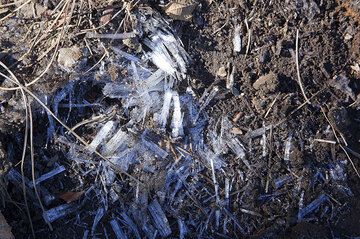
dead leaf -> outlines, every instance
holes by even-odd
[[[11,231],[11,227],[8,224],[6,220],[0,211],[0,238],[3,239],[13,239],[15,238]]]
[[[65,192],[60,195],[59,194],[59,198],[60,198],[68,203],[70,203],[79,199],[84,193],[84,191],[79,191],[81,192]]]
[[[164,7],[165,13],[171,17],[172,18],[176,20],[190,21],[192,17],[192,14],[196,7],[196,4],[188,4],[177,2],[171,2]]]

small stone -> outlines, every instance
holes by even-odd
[[[219,68],[216,74],[217,76],[222,77],[226,77],[227,75],[226,68],[223,66]]]
[[[231,133],[235,135],[243,135],[243,134],[242,130],[236,127],[234,127],[231,129]]]
[[[75,66],[75,65],[81,57],[82,56],[80,48],[76,46],[73,46],[69,48],[62,48],[59,50],[58,61],[58,62],[60,65],[68,70],[73,67]]]
[[[350,40],[354,37],[350,34],[346,33],[345,37],[343,38],[346,40]]]

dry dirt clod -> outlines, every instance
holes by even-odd
[[[271,72],[266,75],[264,75],[259,78],[255,81],[253,85],[254,89],[263,91],[265,93],[269,93],[274,92],[277,88],[279,84],[278,77],[275,73]]]
[[[59,51],[58,59],[58,63],[64,68],[68,70],[73,67],[74,67],[77,62],[81,57],[81,52],[80,48],[76,46],[73,46],[69,48],[61,48]]]

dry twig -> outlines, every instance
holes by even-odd
[[[306,101],[306,103],[310,104],[310,102],[308,98],[305,93],[305,89],[304,89],[300,73],[299,60],[299,55],[298,57],[299,51],[299,31],[297,28],[296,37],[296,63],[297,73],[298,83],[300,87],[302,93]]]

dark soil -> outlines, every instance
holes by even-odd
[[[240,237],[259,238],[351,238],[360,236],[360,180],[354,169],[360,169],[360,130],[359,126],[360,116],[360,72],[351,67],[360,63],[360,8],[356,1],[317,0],[287,1],[257,1],[227,0],[223,1],[199,1],[191,22],[170,21],[193,60],[189,70],[190,78],[188,82],[199,96],[216,84],[221,88],[220,92],[206,110],[211,119],[208,128],[216,128],[221,118],[227,116],[235,125],[232,130],[251,151],[248,158],[253,168],[251,174],[243,175],[243,164],[229,155],[227,161],[229,165],[218,180],[221,188],[225,186],[225,178],[234,178],[230,210],[240,223],[246,222],[252,225],[248,232]],[[27,77],[38,75],[50,61],[51,55],[38,59],[49,42],[36,46],[33,51],[21,59],[21,55],[27,51],[27,44],[19,40],[30,29],[31,18],[17,16],[2,22],[3,26],[0,30],[0,60],[10,67],[21,82],[29,82]],[[68,169],[62,177],[41,185],[55,195],[71,190],[89,187],[92,181],[84,178],[84,186],[80,187],[75,179],[76,171],[66,159],[67,148],[54,140],[47,142],[48,115],[34,102],[34,140],[36,157],[47,159],[35,164],[37,176],[49,171],[58,162],[62,162]],[[20,162],[25,122],[25,114],[20,92],[0,92],[0,159],[4,159],[0,166],[4,172]],[[101,81],[105,77],[113,79],[126,74],[126,69],[120,69],[110,64],[105,67],[106,75],[99,75],[98,71],[84,75],[64,71],[55,64],[32,89],[43,96],[42,100],[57,91],[75,77],[84,77],[83,83],[77,86],[83,98],[90,102],[101,97]],[[82,238],[85,229],[92,224],[94,215],[85,213],[94,209],[91,198],[96,196],[89,194],[79,214],[87,215],[80,222],[73,216],[53,222],[51,233],[41,217],[39,205],[31,206],[36,234],[39,238]],[[28,238],[30,230],[22,202],[22,192],[18,185],[5,184],[4,203],[1,211],[13,229],[16,238]],[[82,35],[75,32],[91,27],[88,22],[76,27],[60,47],[75,45],[84,50],[89,43],[94,52],[85,56],[77,70],[83,72],[93,66],[102,56],[103,52],[99,42],[85,42]],[[116,105],[116,118],[122,122],[121,105],[116,100],[103,98],[101,102],[104,106],[99,109],[72,112],[82,117],[68,119],[72,126],[91,116],[106,112],[107,107]],[[303,193],[303,205],[307,205],[323,193],[330,198],[328,204],[302,220],[298,221],[299,199]],[[150,191],[155,192],[164,185],[165,171],[159,171],[155,176],[143,175],[139,178],[146,183]],[[302,83],[310,103],[306,105],[298,83],[296,63],[296,33],[299,29],[299,64]],[[239,54],[233,51],[233,32],[237,25],[241,26],[242,50]],[[335,182],[331,178],[330,168],[344,164],[346,178]],[[158,1],[142,1],[133,9],[151,7],[160,11],[164,15]],[[292,147],[289,163],[284,160],[285,141],[292,136]],[[275,190],[274,180],[290,174],[293,180]],[[91,13],[95,19],[99,19],[107,4],[97,3],[99,8],[86,13],[85,18]],[[90,141],[95,133],[88,127],[77,132]],[[234,88],[226,90],[227,77],[234,68]],[[228,237],[213,231],[212,238],[233,238],[241,236],[230,231]],[[268,126],[264,139],[262,133],[257,136],[251,136],[254,130]],[[119,188],[121,200],[126,203],[128,188]],[[118,24],[111,23],[105,27],[104,32],[115,32]],[[31,166],[29,162],[25,166],[25,174],[31,177]],[[114,238],[110,226],[104,223],[104,227],[109,233],[109,238]],[[98,83],[87,84],[85,79],[98,78]],[[64,202],[58,197],[48,208]],[[166,168],[166,162],[158,162],[156,168]],[[256,213],[256,216],[241,212],[242,208]],[[217,74],[222,66],[228,75]],[[114,21],[122,20],[125,16],[121,14]],[[204,180],[212,181],[210,172]],[[98,237],[105,238],[103,232],[99,230]],[[245,22],[247,20],[251,33],[250,37]],[[122,5],[114,1],[115,10]],[[59,113],[65,118],[67,110]],[[188,238],[196,237],[196,230]],[[110,215],[103,220],[109,221]],[[33,38],[36,34],[30,31]]]
[[[318,1],[319,11],[306,10],[292,2],[283,1],[272,3],[261,1],[254,5],[243,1],[224,1],[202,6],[201,12],[195,15],[193,24],[183,28],[184,41],[195,62],[196,87],[200,90],[209,83],[216,81],[223,85],[227,78],[216,76],[219,69],[230,65],[236,67],[235,86],[241,94],[237,96],[224,95],[210,110],[210,114],[220,116],[224,114],[236,118],[237,125],[245,135],[248,130],[256,129],[264,125],[273,125],[272,138],[274,148],[270,149],[270,156],[258,170],[258,175],[276,177],[277,173],[286,169],[281,161],[283,157],[283,145],[277,145],[281,142],[291,133],[298,145],[297,153],[293,152],[292,159],[294,171],[311,170],[312,165],[345,157],[342,151],[328,144],[318,143],[310,146],[312,138],[326,138],[323,131],[329,124],[326,115],[337,132],[343,134],[350,147],[356,151],[359,146],[359,129],[357,121],[360,115],[357,106],[351,105],[353,101],[345,94],[334,87],[333,79],[341,74],[351,79],[349,84],[355,95],[360,91],[358,82],[359,72],[354,72],[349,66],[359,59],[359,8],[349,1],[340,2],[332,1]],[[290,224],[283,237],[300,238],[321,238],[358,236],[359,212],[354,204],[350,203],[336,222],[313,221],[296,224]],[[297,82],[295,58],[295,50],[296,28],[300,33],[299,54],[301,75],[307,96],[312,97],[311,104],[298,109],[304,100]],[[239,54],[233,52],[232,36],[234,28],[238,23],[242,26],[243,51]],[[359,196],[358,178],[349,164],[347,168],[349,175],[348,182],[356,201]],[[257,239],[278,233],[275,219],[257,233]],[[286,202],[281,201],[270,204],[271,210],[262,207],[263,212],[280,214]],[[248,34],[244,21],[247,17],[253,19],[250,23],[251,35],[250,52],[245,56]],[[304,198],[311,198],[316,191],[315,186]],[[354,157],[355,165],[359,165],[357,157]],[[350,39],[346,37],[347,33],[354,35]],[[252,187],[249,191],[258,189]]]
[[[210,114],[221,115],[225,114],[236,118],[237,125],[245,135],[247,130],[256,129],[264,125],[273,125],[272,138],[275,147],[269,150],[271,155],[258,170],[258,175],[276,177],[277,173],[286,169],[281,161],[283,157],[283,145],[277,145],[281,142],[291,133],[298,145],[297,153],[293,152],[292,158],[294,171],[311,170],[312,165],[319,164],[344,157],[342,152],[328,144],[316,143],[310,147],[312,139],[325,137],[323,129],[329,125],[326,115],[337,132],[343,134],[350,147],[356,151],[359,147],[359,129],[358,125],[359,111],[349,96],[334,88],[333,79],[341,74],[351,79],[349,84],[355,95],[360,91],[358,82],[359,72],[354,72],[349,66],[359,59],[359,8],[349,1],[338,2],[334,1],[318,1],[319,11],[315,13],[311,10],[306,11],[292,2],[286,1],[269,4],[261,1],[254,5],[243,1],[225,1],[202,6],[201,12],[194,16],[194,24],[183,28],[184,42],[195,61],[195,70],[196,86],[200,90],[210,82],[218,81],[222,85],[226,81],[225,77],[216,76],[218,69],[230,65],[236,68],[235,87],[241,92],[240,96],[224,96],[210,109]],[[279,234],[286,238],[322,238],[358,236],[359,212],[355,203],[348,204],[336,222],[314,221],[295,224],[290,223],[286,232]],[[295,58],[295,50],[296,28],[300,31],[299,49],[300,71],[307,96],[312,97],[311,104],[298,109],[304,100],[297,82]],[[233,52],[232,36],[234,28],[238,24],[242,25],[243,51],[239,54]],[[354,194],[353,198],[356,202],[359,197],[359,179],[349,164],[347,168],[349,174],[348,183]],[[277,236],[278,230],[275,219],[257,233],[257,238]],[[281,201],[270,204],[271,210],[262,207],[263,212],[280,214],[286,202]],[[244,22],[245,18],[253,18],[250,24],[251,34],[250,52],[245,56],[248,33]],[[305,197],[310,199],[316,191],[315,186]],[[355,156],[354,160],[357,168],[359,158]],[[346,34],[355,36],[347,39]]]

